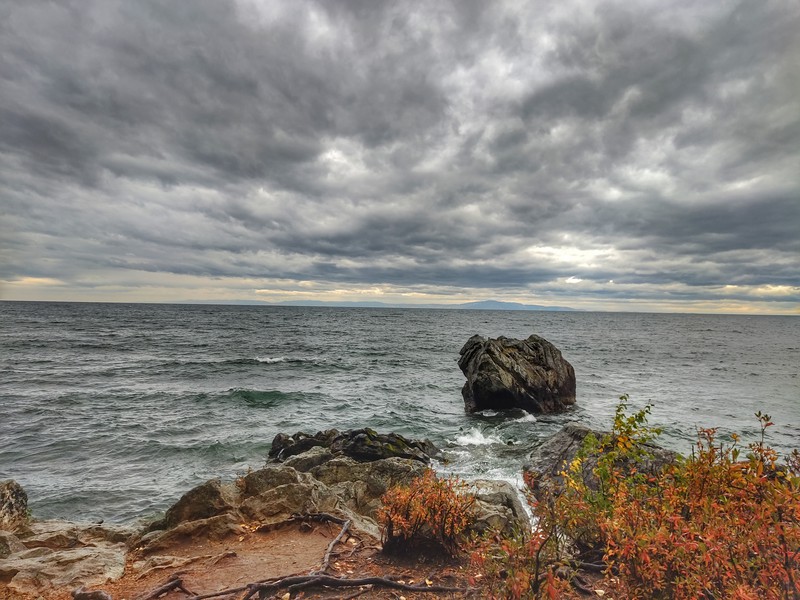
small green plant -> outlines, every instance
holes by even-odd
[[[467,484],[456,477],[438,478],[432,470],[427,470],[423,475],[415,479],[407,486],[397,486],[388,490],[382,498],[383,505],[378,514],[378,519],[382,528],[384,549],[389,552],[410,549],[421,549],[435,545],[450,554],[456,554],[460,549],[467,530],[474,521],[472,510],[475,500],[474,494],[469,493]]]

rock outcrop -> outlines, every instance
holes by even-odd
[[[144,554],[155,553],[186,536],[225,537],[245,523],[268,526],[282,522],[296,514],[322,512],[336,514],[353,522],[354,528],[364,531],[377,538],[381,536],[376,520],[382,497],[392,486],[407,485],[429,468],[418,452],[422,444],[393,434],[379,435],[366,429],[342,434],[334,430],[310,436],[306,434],[279,435],[270,454],[275,457],[285,456],[284,463],[275,462],[249,473],[232,484],[211,480],[186,493],[136,544]],[[508,531],[527,522],[528,517],[513,486],[507,482],[483,480],[474,484],[472,491],[476,493],[477,530],[499,529]],[[372,452],[361,452],[373,439],[390,440],[393,446],[398,438],[405,457],[374,458]],[[358,460],[347,454],[354,445],[358,450],[354,454],[363,460]],[[293,454],[296,443],[306,451]]]
[[[533,492],[539,499],[549,494],[558,494],[563,488],[564,482],[561,473],[568,467],[582,447],[586,438],[591,434],[599,440],[608,432],[596,431],[580,423],[569,423],[531,453],[529,462],[523,469],[529,474]],[[678,454],[653,444],[646,444],[642,446],[646,455],[635,464],[638,473],[655,475],[667,465],[675,461]],[[583,464],[582,477],[588,488],[594,490],[598,489],[598,482],[593,472],[600,454],[587,456]],[[620,464],[621,469],[633,465]]]
[[[5,480],[0,483],[0,530],[12,531],[24,525],[28,522],[28,518],[27,495],[22,487],[14,480]]]
[[[524,341],[502,337],[489,339],[476,335],[469,339],[460,351],[459,366],[467,379],[462,391],[466,411],[471,413],[487,409],[499,410],[520,408],[531,413],[550,413],[561,412],[575,403],[576,385],[574,369],[555,346],[543,338],[533,334]]]
[[[368,428],[343,432],[334,429],[312,435],[300,432],[293,435],[277,434],[269,451],[270,461],[264,468],[249,473],[232,483],[224,483],[217,479],[211,480],[189,491],[170,508],[162,519],[152,524],[136,545],[145,553],[157,552],[180,538],[199,535],[218,539],[236,531],[241,523],[256,523],[261,526],[269,526],[283,521],[297,514],[320,512],[336,513],[352,521],[355,527],[379,538],[379,530],[376,519],[381,497],[391,486],[407,484],[425,471],[432,455],[439,452],[431,442],[410,440],[394,433],[380,434]]]
[[[430,453],[437,452],[431,443],[407,440],[394,434],[380,435],[370,430],[358,430],[347,434],[325,432],[312,436],[277,436],[281,440],[294,439],[294,443],[281,443],[288,451],[282,455],[280,448],[274,453],[285,460],[248,473],[231,482],[212,479],[187,492],[156,522],[138,533],[132,528],[85,525],[56,521],[28,522],[25,502],[12,503],[17,509],[6,511],[8,515],[26,515],[23,523],[14,517],[15,531],[0,531],[0,580],[15,597],[36,597],[49,594],[55,589],[92,588],[121,577],[126,566],[126,558],[136,557],[129,565],[137,576],[166,565],[181,566],[187,559],[173,554],[175,548],[187,544],[201,544],[279,525],[300,514],[329,513],[351,521],[351,528],[379,540],[380,532],[376,520],[382,494],[395,485],[407,485],[427,470]],[[513,486],[503,482],[481,481],[475,483],[477,518],[476,530],[500,529],[509,531],[528,520]],[[331,440],[327,445],[300,441],[305,452],[294,453],[297,440]],[[26,498],[22,488],[8,485],[14,498]],[[381,457],[386,449],[401,456]]]
[[[390,458],[414,459],[426,464],[440,452],[430,440],[410,440],[396,433],[380,434],[368,428],[343,432],[333,429],[313,434],[298,432],[291,436],[281,433],[274,438],[268,456],[275,461],[282,462],[293,456],[304,453],[313,448],[322,448],[327,449],[331,457],[344,456],[352,458],[360,462],[366,462]],[[316,454],[317,457],[327,456],[323,454]]]
[[[96,586],[121,577],[124,570],[127,547],[126,542],[135,533],[131,527],[106,527],[96,524],[79,524],[61,521],[35,521],[17,529],[14,533],[0,532],[0,580],[13,597],[37,597],[42,591],[50,589],[73,589],[81,585]]]

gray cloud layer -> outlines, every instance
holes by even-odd
[[[188,300],[207,279],[216,294],[227,285],[233,298],[257,289],[278,300],[282,294],[371,290],[466,297],[492,295],[539,303],[644,302],[643,306],[724,308],[740,302],[794,312],[800,296],[800,8],[794,0],[722,2],[436,2],[82,1],[49,3],[0,1],[0,194],[2,205],[0,276],[8,297],[34,297],[46,285],[65,298],[127,299],[133,290],[178,287]]]

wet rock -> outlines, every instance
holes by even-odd
[[[272,441],[271,448],[268,454],[269,457],[278,461],[283,461],[292,456],[303,453],[313,448],[318,447],[329,448],[334,439],[341,434],[337,429],[331,429],[313,434],[309,434],[302,432],[298,432],[293,435],[289,435],[282,433],[278,433]]]
[[[466,411],[470,413],[488,409],[497,410],[520,408],[531,413],[553,413],[563,411],[575,403],[576,385],[574,369],[555,346],[543,338],[533,335],[524,340],[519,340],[502,337],[489,339],[476,335],[469,339],[460,351],[459,366],[467,380],[461,391]]]
[[[366,462],[391,458],[404,458],[416,460],[428,464],[431,459],[439,454],[438,448],[428,440],[410,440],[396,433],[380,434],[368,428],[343,432],[333,429],[312,434],[299,432],[291,436],[281,433],[274,438],[269,454],[270,458],[281,463],[290,457],[305,453],[314,448],[320,447],[328,450],[332,456],[346,456],[361,462]],[[315,454],[317,458],[323,454]]]
[[[0,483],[0,530],[12,531],[26,524],[29,520],[27,501],[27,495],[23,488],[14,480],[5,480]]]

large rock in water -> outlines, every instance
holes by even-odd
[[[502,337],[490,340],[476,334],[468,340],[460,352],[459,366],[467,379],[462,391],[466,411],[471,413],[487,409],[500,410],[514,408],[520,408],[532,413],[559,413],[575,403],[576,385],[574,370],[570,363],[563,358],[560,350],[543,338],[533,334],[524,341]]]
[[[291,436],[281,433],[277,434],[273,440],[269,454],[269,458],[277,462],[284,462],[291,457],[303,454],[314,448],[323,448],[329,451],[327,455],[318,450],[314,460],[324,463],[324,456],[331,458],[341,456],[349,457],[359,462],[367,462],[392,458],[412,459],[426,464],[440,452],[430,440],[411,440],[395,433],[381,434],[369,428],[363,428],[343,432],[333,429],[312,434],[298,432]]]

